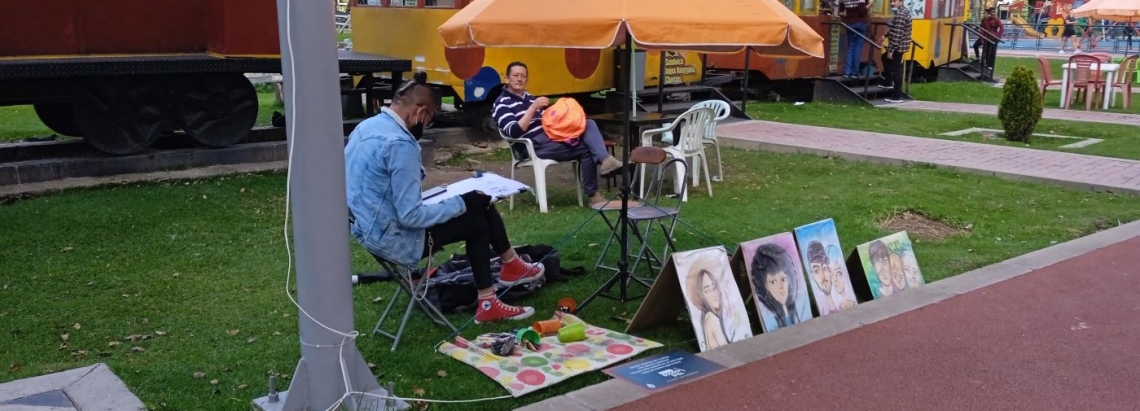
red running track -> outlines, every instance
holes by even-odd
[[[623,411],[704,410],[1092,410],[1140,410],[1140,258],[1138,237],[904,314],[654,394],[616,409]]]

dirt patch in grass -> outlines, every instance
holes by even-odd
[[[918,239],[936,241],[940,241],[968,231],[927,216],[920,211],[909,209],[893,213],[882,220],[878,224],[880,228],[895,232],[900,231],[906,231],[911,239]]]

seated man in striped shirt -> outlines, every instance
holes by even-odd
[[[533,140],[537,156],[543,159],[562,161],[579,160],[581,167],[581,183],[592,204],[604,202],[604,198],[598,191],[598,167],[600,163],[602,176],[607,176],[621,170],[621,162],[607,152],[601,132],[593,120],[588,120],[583,135],[567,142],[554,142],[547,136],[542,127],[542,112],[550,103],[547,97],[535,97],[525,91],[528,80],[528,67],[522,62],[511,62],[507,68],[508,81],[494,105],[492,114],[501,132],[510,138],[528,138]]]

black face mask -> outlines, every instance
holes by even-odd
[[[424,130],[423,123],[418,123],[413,126],[409,127],[409,131],[414,138],[418,141],[422,138]]]

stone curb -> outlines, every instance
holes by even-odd
[[[769,334],[762,334],[697,355],[730,368],[734,368],[819,341],[845,332],[944,301],[955,296],[967,293],[1121,242],[1140,236],[1140,221],[1136,221],[1033,252],[949,278],[930,283],[920,288],[885,299],[865,302],[852,309],[823,317],[814,318],[810,321]],[[646,392],[621,380],[611,380],[516,409],[522,411],[560,410],[575,411],[598,411],[611,409],[647,396]]]

